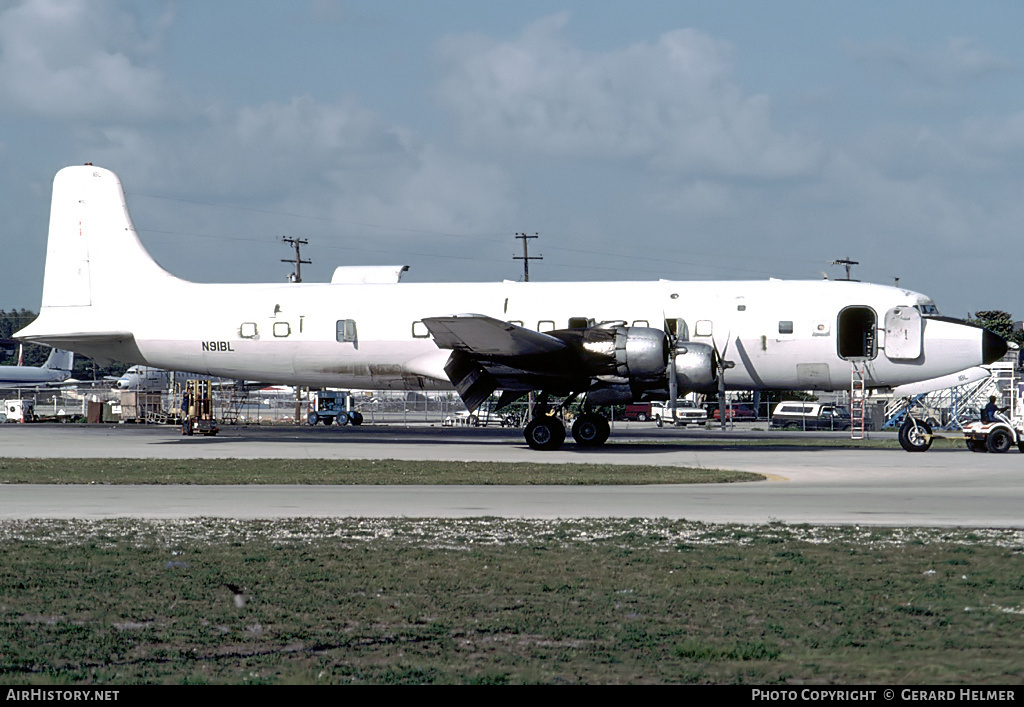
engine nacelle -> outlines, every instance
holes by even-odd
[[[661,330],[645,327],[629,327],[619,323],[611,323],[580,330],[558,333],[569,334],[578,339],[586,357],[590,375],[615,377],[627,381],[646,381],[655,380],[664,377],[668,361],[669,347],[665,333]]]
[[[659,399],[669,394],[669,371],[674,367],[678,391],[699,392],[710,392],[717,389],[715,349],[707,343],[680,341],[673,348],[665,331],[647,327],[629,327],[623,322],[608,322],[586,328],[560,330],[549,333],[573,345],[582,356],[585,368],[583,373],[596,379],[588,394],[590,402],[596,405],[627,403],[649,395]],[[674,365],[669,367],[670,356]]]
[[[675,347],[674,358],[677,383],[679,391],[698,392],[709,392],[717,389],[717,376],[715,360],[715,352],[712,346],[704,343],[694,342],[678,342]]]

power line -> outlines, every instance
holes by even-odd
[[[671,271],[671,266],[686,266],[698,268],[703,271],[719,271],[799,278],[804,276],[776,269],[748,268],[694,261],[693,256],[719,259],[722,254],[690,249],[659,248],[658,255],[638,255],[635,251],[626,253],[597,250],[593,248],[581,249],[548,245],[553,250],[566,253],[609,258],[616,260],[645,261],[658,263],[663,267],[648,272],[666,275]],[[167,201],[173,201],[211,208],[252,212],[292,218],[299,218],[366,228],[386,230],[397,233],[413,233],[480,242],[498,242],[489,234],[464,234],[377,224],[329,217],[311,216],[306,214],[185,199],[135,192],[128,195]],[[320,244],[328,249],[399,254],[401,258],[415,256],[459,260],[471,260],[501,262],[491,258],[428,253],[415,253],[405,249],[360,248],[347,245]],[[267,242],[263,239],[144,228],[139,228],[141,232],[181,235],[218,240]],[[748,255],[741,253],[729,253],[729,261],[756,260],[760,266],[776,258],[766,254]],[[584,265],[575,259],[569,263],[553,263],[559,265],[592,270],[619,270],[621,266]],[[544,259],[540,256],[529,256],[525,239],[539,236],[515,235],[524,241],[524,255],[513,258],[524,260],[524,275],[528,278],[528,259]],[[815,259],[798,259],[788,256],[783,259],[789,268],[795,263],[821,263]],[[664,256],[675,253],[691,256],[691,259],[671,259]]]

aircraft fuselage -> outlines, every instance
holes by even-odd
[[[450,352],[438,348],[421,322],[427,317],[462,311],[483,314],[537,331],[566,329],[572,317],[599,322],[622,320],[626,325],[662,328],[666,319],[685,321],[690,340],[712,343],[736,364],[726,379],[730,389],[784,388],[829,390],[849,387],[851,360],[862,362],[872,385],[894,386],[959,371],[981,361],[981,341],[975,330],[940,319],[921,317],[921,354],[908,359],[887,356],[885,314],[896,308],[914,309],[930,301],[920,294],[892,287],[850,282],[772,280],[760,282],[728,282],[450,283],[225,285],[181,283],[181,293],[167,293],[163,306],[148,302],[135,313],[126,306],[89,326],[95,331],[131,330],[134,339],[91,343],[88,353],[134,363],[219,376],[314,386],[435,389],[451,388],[443,369]],[[841,338],[867,336],[869,347],[853,356],[840,355]],[[872,320],[844,329],[839,314],[853,308]],[[346,321],[355,335],[339,342]],[[198,314],[187,302],[209,302]]]

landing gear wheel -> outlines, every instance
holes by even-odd
[[[911,452],[920,452],[927,451],[930,447],[933,440],[931,436],[932,429],[926,422],[918,421],[915,425],[911,420],[903,424],[899,431],[899,441],[904,450]]]
[[[564,442],[566,433],[564,426],[559,419],[549,416],[543,416],[534,418],[525,428],[524,435],[529,446],[533,449],[540,451],[552,451],[561,447]]]
[[[967,439],[966,444],[967,447],[971,452],[982,453],[988,452],[984,441],[971,439]]]
[[[985,445],[989,452],[994,453],[1003,453],[1007,452],[1012,444],[1012,436],[1006,429],[998,428],[991,431],[987,437]]]
[[[585,447],[597,447],[603,445],[608,439],[610,432],[610,426],[608,422],[603,416],[593,413],[580,415],[572,424],[572,435],[578,445]]]

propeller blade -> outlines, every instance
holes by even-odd
[[[676,400],[678,396],[678,385],[675,358],[678,340],[677,332],[673,332],[668,323],[668,319],[663,313],[664,326],[663,329],[668,340],[669,352],[669,360],[667,368],[669,388],[669,407],[672,418],[671,422],[674,426],[676,419],[677,409]]]
[[[720,429],[726,430],[726,390],[725,371],[735,366],[734,362],[726,360],[725,356],[727,352],[731,338],[731,331],[727,335],[724,348],[719,350],[717,343],[712,334],[712,344],[715,350],[718,372],[718,391],[720,422]]]
[[[674,350],[670,356],[670,360],[668,368],[669,378],[669,388],[670,406],[672,418],[672,423],[675,424],[676,418],[676,400],[678,396],[678,383],[676,375],[675,355]]]

